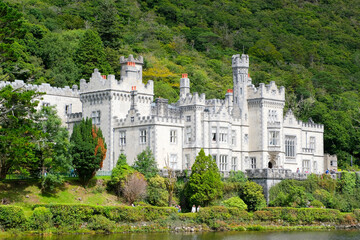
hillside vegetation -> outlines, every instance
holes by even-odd
[[[208,98],[223,98],[226,89],[232,87],[231,55],[244,52],[250,55],[250,73],[254,83],[275,81],[287,88],[286,109],[291,108],[299,118],[306,121],[310,118],[325,125],[325,152],[338,154],[341,168],[350,164],[350,155],[359,163],[360,155],[360,14],[359,0],[344,1],[340,0],[299,1],[283,0],[248,0],[244,1],[230,0],[92,0],[88,1],[70,0],[0,0],[0,80],[21,79],[34,84],[45,82],[58,86],[77,84],[80,78],[88,79],[94,68],[98,68],[104,74],[115,74],[119,78],[119,56],[131,54],[145,56],[144,77],[145,81],[151,79],[155,81],[155,95],[167,98],[174,103],[178,97],[180,73],[189,73],[193,92],[205,92]]]

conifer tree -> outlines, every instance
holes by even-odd
[[[94,178],[96,171],[102,168],[103,162],[106,156],[106,146],[104,138],[103,138],[101,129],[96,127],[92,125],[92,120],[87,118],[86,120],[83,119],[80,123],[74,126],[73,132],[70,139],[72,145],[70,151],[73,158],[73,165],[77,173],[82,184],[86,185],[93,176]]]
[[[155,176],[156,175],[158,171],[154,156],[150,148],[148,146],[148,148],[139,154],[137,155],[137,159],[134,163],[133,168],[143,174],[148,179]]]
[[[186,186],[186,194],[191,204],[199,205],[204,206],[208,205],[211,201],[222,195],[222,190],[223,186],[218,168],[216,163],[212,156],[206,156],[204,151],[205,150],[201,149],[196,158],[195,162],[192,166],[191,170],[192,170],[189,180]]]
[[[88,79],[96,67],[103,74],[108,74],[113,72],[106,58],[105,52],[102,41],[97,32],[91,30],[87,30],[84,34],[80,41],[78,49],[76,53],[76,62],[80,70],[82,78]]]

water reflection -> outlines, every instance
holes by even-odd
[[[98,235],[73,235],[51,236],[46,237],[36,236],[1,238],[0,239],[8,240],[12,239],[27,240],[290,240],[305,240],[309,239],[324,240],[354,240],[360,239],[360,231],[317,231],[313,232],[234,232],[198,233],[194,234],[188,233],[144,233],[122,234]]]

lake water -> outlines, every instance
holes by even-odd
[[[324,240],[356,240],[360,239],[360,230],[349,231],[328,230],[330,231],[292,232],[221,232],[199,233],[150,233],[142,234],[144,233],[121,234],[99,235],[68,235],[45,237],[35,236],[37,237],[22,237],[0,238],[8,240],[12,239],[29,240],[102,240],[305,240],[309,239]]]

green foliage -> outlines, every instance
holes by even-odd
[[[45,176],[42,177],[41,182],[41,189],[42,193],[51,193],[55,192],[56,188],[57,188],[63,185],[64,181],[63,177],[61,175],[57,174],[50,173]]]
[[[156,175],[155,177],[148,179],[147,194],[147,201],[151,204],[155,206],[163,207],[168,205],[168,195],[169,195],[166,189],[165,180],[164,178],[159,176],[160,175]]]
[[[233,182],[244,183],[248,180],[247,179],[245,175],[244,172],[240,171],[230,171],[229,177],[225,180],[228,182]]]
[[[310,204],[312,207],[317,208],[321,208],[325,207],[323,203],[321,201],[317,200],[313,200]]]
[[[30,222],[31,228],[38,230],[42,230],[43,231],[53,226],[52,216],[53,218],[53,216],[51,212],[48,208],[42,207],[38,207],[33,210],[33,213],[30,219]]]
[[[22,227],[23,224],[25,224],[26,220],[23,209],[20,207],[16,206],[4,205],[0,205],[0,225],[5,229],[14,228],[18,228]]]
[[[223,201],[224,206],[228,207],[232,207],[237,208],[241,210],[247,210],[247,206],[241,198],[237,197],[233,197]]]
[[[207,206],[209,203],[217,198],[222,196],[222,190],[223,186],[217,165],[214,159],[210,155],[206,156],[204,151],[202,148],[196,157],[195,162],[192,166],[192,171],[188,182],[186,186],[186,194],[190,201],[190,204],[200,205],[203,206]]]
[[[122,163],[118,161],[118,162],[115,168],[113,168],[111,175],[111,179],[108,184],[109,188],[112,190],[114,190],[117,196],[120,196],[126,180],[128,176],[129,176],[135,172],[135,170],[128,165],[126,163],[126,158],[124,164],[120,164]]]
[[[237,208],[228,208],[221,206],[215,206],[213,207],[205,207],[203,208],[199,211],[197,219],[199,222],[208,224],[210,227],[214,228],[218,227],[217,222],[218,221],[231,220],[235,221],[242,222],[249,220],[251,218],[249,213],[245,211],[241,210]]]
[[[266,202],[263,194],[263,190],[261,186],[251,181],[247,181],[244,186],[240,189],[240,198],[244,201],[247,206],[249,211],[253,211],[260,210],[266,206]]]
[[[147,150],[142,151],[141,153],[137,155],[137,158],[135,162],[134,163],[133,168],[141,173],[148,179],[152,177],[156,176],[156,175],[158,171],[155,159],[151,150],[148,146],[146,149]]]
[[[340,179],[332,179],[329,175],[325,174],[321,176],[310,175],[306,181],[285,180],[270,189],[270,206],[288,206],[299,207],[310,206],[314,200],[320,201],[322,205],[328,208],[334,208],[344,212],[349,212],[356,208],[360,207],[359,201],[360,199],[359,195],[360,191],[357,185],[357,177],[355,173],[345,172],[343,173]]]
[[[115,223],[104,216],[102,215],[94,215],[89,219],[87,227],[92,230],[99,231],[111,232],[115,227]]]
[[[309,208],[268,208],[263,208],[263,211],[254,212],[254,219],[265,221],[275,221],[282,220],[292,224],[306,223],[310,224],[314,222],[329,222],[336,223],[341,216],[340,211],[331,209]]]
[[[69,171],[72,167],[71,161],[71,157],[69,153],[70,143],[69,138],[69,134],[67,129],[61,125],[61,120],[57,114],[56,110],[53,106],[49,107],[43,106],[36,114],[36,118],[42,120],[37,123],[37,129],[43,132],[40,144],[38,144],[40,164],[39,165],[43,168],[45,168],[47,172],[54,173],[64,173]],[[40,166],[33,166],[37,168]]]
[[[78,174],[80,180],[85,186],[91,178],[95,176],[96,171],[102,167],[102,163],[105,157],[106,151],[106,144],[104,149],[99,149],[98,146],[99,142],[105,142],[102,136],[101,130],[96,127],[92,125],[91,119],[83,119],[80,123],[74,126],[72,135],[70,139],[71,145],[70,152],[72,156],[73,160],[73,165]]]
[[[95,32],[92,30],[87,30],[84,34],[79,43],[78,49],[75,56],[76,56],[75,60],[77,65],[80,70],[80,74],[82,78],[88,78],[96,67],[103,74],[111,74],[112,70],[106,58],[105,52],[102,41],[97,32]]]
[[[246,1],[225,0],[213,1],[164,0],[114,1],[69,1],[27,0],[21,1],[21,13],[17,1],[5,0],[0,2],[0,80],[22,79],[26,81],[38,83],[46,82],[56,86],[74,85],[81,77],[88,79],[94,68],[98,68],[103,74],[119,72],[118,55],[139,54],[145,56],[144,80],[155,79],[155,95],[167,98],[172,102],[176,101],[179,88],[178,80],[181,73],[188,72],[191,80],[192,91],[205,92],[208,98],[223,98],[225,90],[232,85],[232,72],[230,56],[236,53],[249,53],[251,61],[251,74],[253,83],[276,81],[276,84],[285,86],[287,90],[285,110],[292,109],[296,116],[305,121],[311,117],[315,122],[324,124],[324,140],[325,152],[338,155],[340,168],[350,166],[350,160],[352,155],[354,164],[359,164],[360,114],[358,110],[360,103],[360,68],[359,31],[356,22],[360,14],[357,1],[278,1],[272,4],[258,0]],[[54,10],[61,10],[61,14]]]
[[[35,127],[35,114],[38,103],[35,98],[41,95],[32,91],[28,91],[21,88],[14,89],[8,85],[0,90],[0,171],[0,179],[5,179],[6,175],[10,169],[20,171],[25,174],[30,174],[32,169],[37,168],[40,161],[37,153],[42,152],[42,148],[37,152],[37,147],[41,138],[42,138],[43,133]]]

